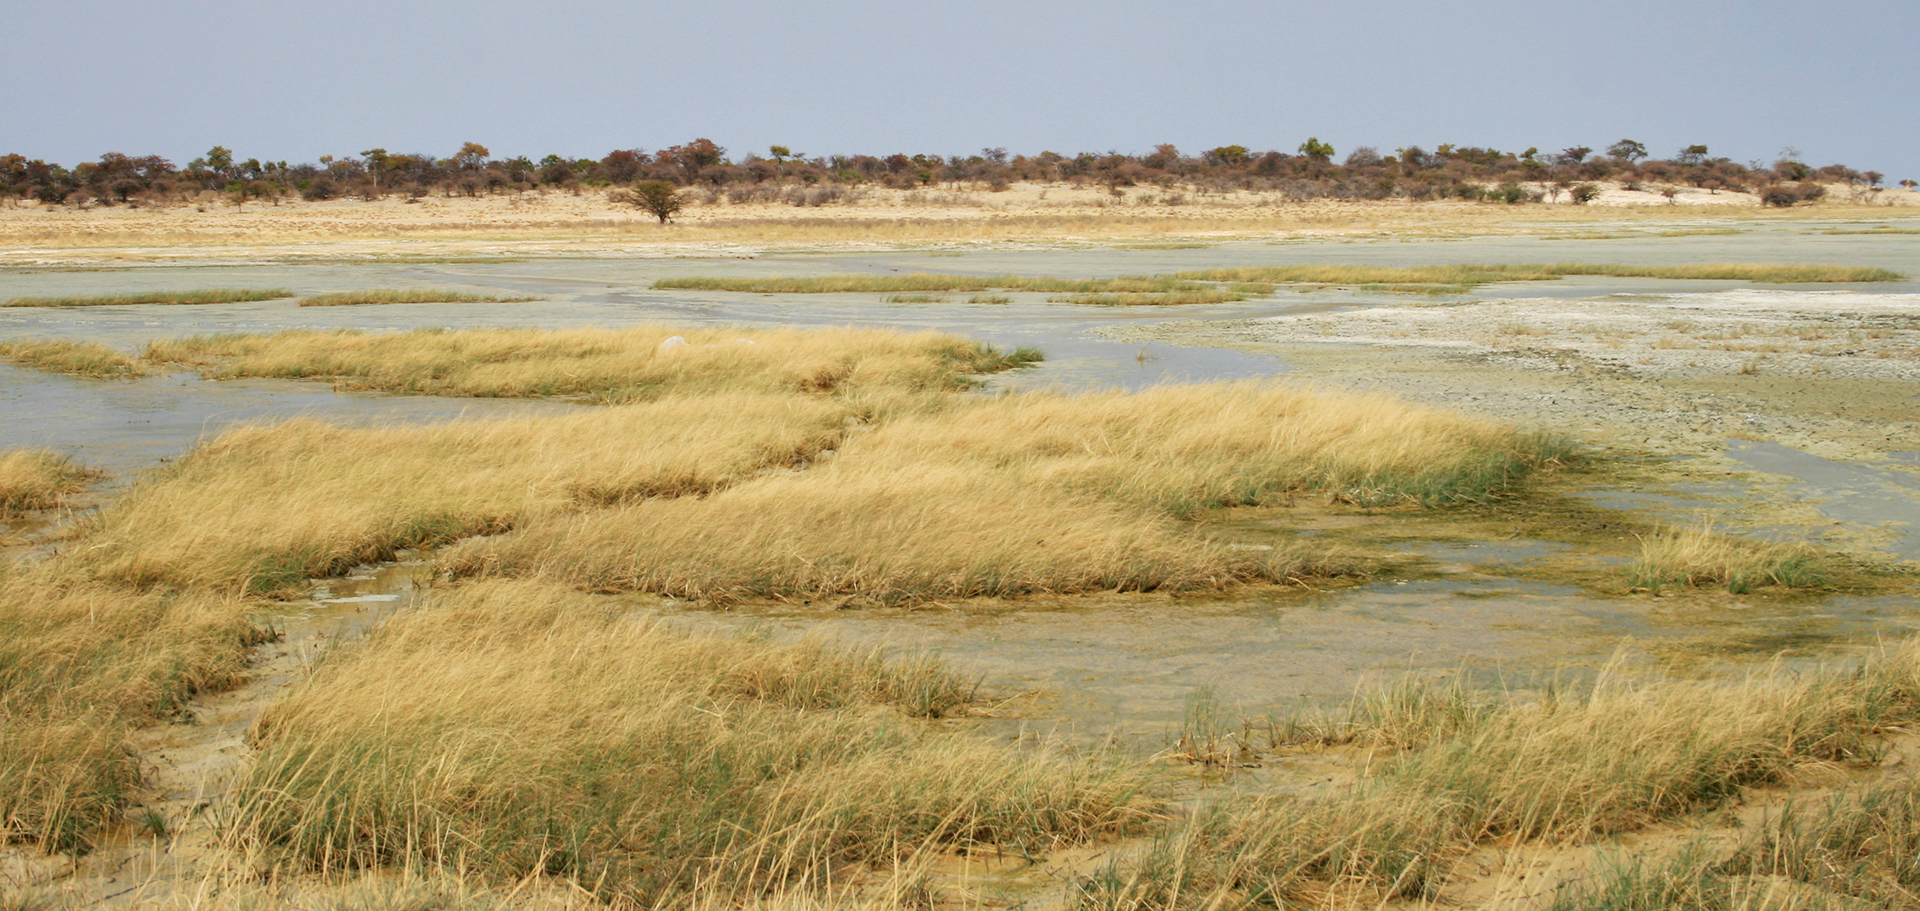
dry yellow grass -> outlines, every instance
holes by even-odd
[[[1083,884],[1086,908],[1246,907],[1252,904],[1300,902],[1333,888],[1361,890],[1362,901],[1432,898],[1449,865],[1478,843],[1577,843],[1637,829],[1736,799],[1744,788],[1782,783],[1806,769],[1872,765],[1883,752],[1885,734],[1920,719],[1920,647],[1910,643],[1873,658],[1859,668],[1800,675],[1769,668],[1734,682],[1602,680],[1584,695],[1553,694],[1531,704],[1488,705],[1463,712],[1457,695],[1406,687],[1395,696],[1397,707],[1371,706],[1361,713],[1390,720],[1392,737],[1414,745],[1370,762],[1370,776],[1315,800],[1277,792],[1215,802],[1134,860],[1120,862]]]
[[[1195,526],[1169,521],[1202,509],[1252,504],[1308,492],[1360,503],[1447,503],[1486,497],[1561,453],[1555,444],[1460,416],[1377,397],[1243,384],[1162,388],[1139,394],[1060,395],[1039,393],[946,402],[899,413],[848,440],[831,462],[798,474],[759,478],[697,501],[643,502],[609,513],[543,516],[510,534],[449,549],[444,560],[458,571],[551,574],[597,590],[632,590],[711,600],[859,595],[894,600],[1110,590],[1212,590],[1250,580],[1283,580],[1314,571],[1321,558],[1302,551],[1236,551],[1206,540]]]
[[[0,573],[0,841],[30,840],[55,849],[83,848],[100,828],[114,820],[140,774],[134,757],[123,744],[130,727],[169,716],[197,690],[227,686],[244,674],[244,649],[260,635],[246,620],[248,605],[235,598],[206,593],[144,592],[76,579],[55,565]]]
[[[1244,581],[1281,580],[1308,570],[1312,558],[1297,553],[1234,551],[1198,536],[1194,530],[1142,511],[1021,483],[1017,478],[950,465],[856,466],[845,456],[801,476],[759,478],[701,500],[648,501],[606,512],[549,515],[526,523],[509,535],[466,542],[445,551],[442,564],[462,573],[540,574],[599,591],[640,591],[710,601],[803,599],[856,595],[887,601],[1101,591],[1218,589]]]
[[[134,377],[146,373],[146,367],[122,352],[98,343],[54,340],[50,341],[24,341],[0,343],[0,356],[22,367],[49,372],[101,378]]]
[[[982,735],[941,731],[901,716],[936,716],[971,700],[972,685],[928,662],[892,663],[874,655],[682,633],[552,585],[488,582],[437,590],[429,606],[391,621],[348,654],[334,655],[312,679],[262,717],[253,734],[260,754],[238,798],[233,830],[247,841],[316,868],[338,870],[378,864],[443,864],[514,877],[546,872],[572,878],[601,896],[654,903],[712,893],[747,895],[827,883],[839,864],[873,865],[957,847],[1038,850],[1142,827],[1155,810],[1140,769],[1019,749]]]
[[[1264,383],[1162,386],[1139,393],[1017,394],[902,415],[850,441],[845,456],[885,464],[955,464],[977,472],[1004,472],[1022,481],[1134,503],[1177,516],[1203,509],[1258,504],[1292,493],[1319,492],[1340,501],[1374,505],[1411,502],[1440,505],[1492,496],[1505,484],[1570,453],[1565,442],[1522,433],[1513,428],[1383,396]]]
[[[1767,543],[1720,534],[1713,529],[1711,522],[1703,520],[1700,524],[1686,527],[1660,528],[1640,538],[1640,551],[1626,569],[1632,586],[1656,591],[1668,586],[1694,587],[1707,586],[1721,587],[1740,595],[1762,586],[1801,588],[1824,586],[1832,575],[1819,554],[1803,544]]]
[[[650,325],[622,329],[417,331],[392,334],[290,331],[266,335],[230,335],[155,342],[145,351],[145,360],[196,367],[215,377],[253,376],[331,379],[345,386],[401,393],[480,396],[579,396],[611,401],[647,400],[664,396],[727,390],[829,392],[844,388],[949,389],[965,387],[964,374],[996,371],[1019,363],[986,346],[950,335],[851,329],[807,330],[690,329]],[[661,347],[676,335],[687,344]]]
[[[0,519],[22,511],[53,508],[65,502],[66,498],[85,489],[88,483],[100,477],[100,472],[75,463],[72,459],[60,453],[42,449],[15,449],[0,452]]]
[[[765,468],[795,464],[837,444],[853,411],[843,400],[810,396],[724,393],[644,405],[610,406],[561,417],[462,421],[442,425],[347,429],[306,420],[235,430],[189,454],[160,477],[138,485],[99,516],[75,559],[95,575],[135,585],[161,584],[272,592],[367,561],[388,558],[398,548],[442,544],[466,535],[501,532],[544,513],[654,497],[682,497],[706,493]]]

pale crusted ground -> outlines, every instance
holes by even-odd
[[[1590,439],[1668,454],[1717,452],[1729,437],[1768,439],[1831,459],[1881,460],[1891,453],[1920,449],[1920,297],[1894,294],[1742,290],[1694,294],[1630,296],[1582,300],[1524,299],[1431,303],[1420,301],[1257,320],[1176,322],[1112,330],[1114,337],[1275,352],[1306,378],[1384,390],[1497,418],[1559,429]]]
[[[1315,200],[1296,203],[1277,193],[1202,192],[1190,187],[1132,187],[1116,195],[1099,186],[1018,184],[998,193],[979,186],[903,191],[859,187],[835,202],[814,206],[781,202],[729,203],[719,191],[683,190],[688,206],[671,226],[611,198],[606,188],[447,198],[260,202],[235,206],[228,197],[205,193],[196,203],[163,207],[71,207],[12,202],[0,206],[0,265],[41,265],[131,261],[242,261],[263,258],[360,258],[591,254],[670,255],[833,245],[879,246],[982,241],[1033,243],[1195,240],[1226,237],[1457,236],[1603,230],[1674,220],[1708,224],[1824,218],[1865,219],[1910,213],[1920,194],[1898,189],[1862,196],[1837,187],[1820,204],[1785,210],[1761,208],[1750,194],[1683,189],[1671,202],[1655,190],[1608,189],[1594,205],[1497,203]]]

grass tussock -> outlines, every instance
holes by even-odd
[[[0,452],[0,519],[25,511],[54,508],[65,502],[66,498],[85,489],[86,485],[102,476],[100,472],[78,464],[64,454],[44,449],[17,449]]]
[[[1065,493],[1027,488],[1009,476],[977,476],[963,467],[915,465],[897,469],[846,467],[839,461],[797,477],[769,477],[742,484],[702,500],[647,501],[603,513],[544,516],[500,537],[462,543],[442,553],[442,565],[463,574],[534,575],[559,579],[593,591],[634,591],[715,602],[857,596],[888,602],[1080,592],[1219,589],[1245,581],[1283,580],[1304,571],[1305,559],[1287,552],[1237,552],[1198,537],[1167,519]]]
[[[418,289],[373,289],[312,295],[300,299],[297,304],[304,307],[396,304],[525,302],[541,299],[536,297],[491,295],[448,290]]]
[[[899,413],[849,438],[832,460],[802,473],[756,478],[699,500],[651,501],[592,515],[551,514],[518,526],[511,535],[463,544],[442,555],[449,567],[465,573],[545,574],[599,591],[643,591],[701,600],[806,599],[851,595],[900,600],[1116,590],[1208,590],[1255,580],[1286,580],[1329,568],[1304,552],[1232,550],[1175,521],[1206,509],[1274,502],[1298,494],[1372,504],[1447,504],[1491,498],[1535,468],[1568,455],[1562,444],[1383,398],[1239,384],[1072,396],[1037,393],[944,402]]]
[[[1217,805],[1161,839],[1142,861],[1117,864],[1085,883],[1083,908],[1237,907],[1302,901],[1336,883],[1378,898],[1427,898],[1447,865],[1478,843],[1526,840],[1582,843],[1722,804],[1747,787],[1783,783],[1802,770],[1875,761],[1885,732],[1920,720],[1920,646],[1910,645],[1877,657],[1855,671],[1799,676],[1767,672],[1736,683],[1623,683],[1605,679],[1584,695],[1552,695],[1532,704],[1463,707],[1456,694],[1404,687],[1385,704],[1353,711],[1352,716],[1390,719],[1390,739],[1413,744],[1375,763],[1375,773],[1349,788],[1315,799],[1275,793]]]
[[[225,289],[217,290],[163,291],[91,296],[61,297],[21,297],[0,301],[0,307],[45,307],[52,308],[156,304],[181,305],[252,302],[295,297],[294,293],[284,289]]]
[[[48,341],[24,341],[0,343],[0,355],[18,366],[48,372],[100,378],[138,377],[148,371],[146,367],[120,351],[98,343],[52,340]]]
[[[615,406],[567,416],[456,422],[442,425],[347,429],[305,420],[234,430],[174,463],[162,476],[138,485],[96,519],[86,548],[73,558],[95,576],[140,586],[160,584],[273,593],[360,563],[389,558],[401,548],[446,544],[464,536],[502,532],[540,515],[645,499],[701,496],[765,469],[799,464],[836,445],[853,410],[844,402],[824,398],[733,393],[647,405]]]
[[[1719,534],[1705,521],[1696,526],[1658,529],[1640,538],[1640,552],[1625,570],[1633,588],[1657,591],[1667,587],[1721,587],[1734,594],[1746,594],[1760,587],[1817,588],[1830,584],[1833,575],[1824,558],[1805,545],[1765,543]]]
[[[569,396],[620,402],[721,391],[832,392],[843,388],[925,390],[965,389],[968,375],[1007,369],[1020,363],[987,345],[933,332],[911,333],[856,329],[810,330],[678,329],[650,325],[622,329],[418,331],[388,334],[294,331],[263,335],[227,335],[154,342],[143,355],[147,361],[187,365],[217,377],[255,376],[326,379],[351,387],[400,393],[496,397]],[[666,344],[677,336],[687,344]]]
[[[388,623],[352,652],[336,656],[256,725],[257,760],[241,790],[233,828],[247,840],[323,870],[387,864],[448,864],[514,878],[539,873],[564,875],[608,898],[638,899],[651,906],[672,896],[760,894],[800,885],[824,885],[840,864],[884,865],[918,851],[989,847],[1030,851],[1138,829],[1155,811],[1138,770],[1011,747],[977,735],[943,732],[914,721],[964,706],[973,686],[928,662],[892,662],[870,653],[682,633],[545,584],[491,582],[441,590],[428,607]]]
[[[1920,880],[1920,783],[1910,777],[1828,797],[1795,799],[1728,850],[1697,841],[1663,863],[1632,859],[1616,863],[1592,882],[1562,892],[1549,911],[1662,911],[1671,907],[1692,911],[1743,911],[1750,908],[1850,911],[1860,908],[1912,907]]]
[[[140,777],[135,758],[124,745],[124,735],[133,726],[173,716],[193,693],[228,686],[242,678],[246,649],[263,635],[246,621],[246,603],[229,596],[159,590],[140,591],[78,579],[53,567],[38,567],[0,576],[0,841],[28,840],[51,850],[83,850],[99,830],[113,821]]]

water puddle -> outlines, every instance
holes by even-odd
[[[1831,519],[1879,532],[1878,548],[1907,561],[1920,561],[1920,534],[1916,534],[1916,523],[1920,523],[1920,478],[1872,466],[1833,461],[1772,442],[1732,441],[1728,443],[1727,455],[1755,470],[1792,479],[1782,490],[1787,497],[1805,501]]]
[[[236,425],[309,416],[346,424],[443,421],[464,418],[557,414],[585,406],[550,401],[400,396],[338,392],[323,383],[265,379],[207,381],[191,373],[126,380],[105,380],[45,374],[0,363],[0,410],[7,418],[0,432],[0,448],[45,447],[69,454],[82,463],[108,471],[117,483],[125,483],[127,474],[172,458]]]

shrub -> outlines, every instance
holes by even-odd
[[[321,201],[333,199],[341,195],[338,187],[331,179],[322,177],[315,180],[308,185],[302,193],[302,198],[309,201]]]
[[[642,209],[657,217],[660,224],[665,224],[683,208],[683,202],[678,195],[677,188],[669,182],[660,180],[647,180],[636,183],[625,197],[625,201]]]
[[[1597,185],[1592,183],[1581,183],[1571,188],[1570,197],[1575,204],[1585,205],[1599,197],[1601,191]]]

